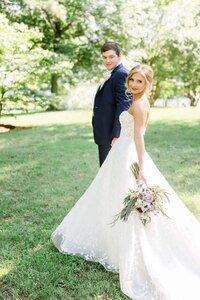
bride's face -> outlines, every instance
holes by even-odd
[[[146,88],[146,82],[143,76],[139,73],[134,73],[130,78],[128,83],[128,87],[132,94],[134,95],[139,94],[143,94],[145,92]]]

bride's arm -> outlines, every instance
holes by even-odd
[[[144,170],[145,166],[145,151],[144,134],[147,116],[146,108],[145,110],[144,107],[141,106],[141,103],[135,103],[134,108],[134,139],[137,153],[139,166],[140,170],[139,179],[145,181],[143,182],[147,183]]]

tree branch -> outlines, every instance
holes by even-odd
[[[47,18],[45,18],[47,22],[53,30],[55,33],[56,29],[52,21],[51,20],[50,16],[47,11],[43,8],[40,9],[45,13],[46,17]]]

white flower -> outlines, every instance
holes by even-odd
[[[111,77],[112,73],[109,71],[105,71],[103,74],[104,80],[106,81]]]

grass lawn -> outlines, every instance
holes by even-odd
[[[121,300],[129,299],[120,292],[118,274],[109,273],[98,263],[87,262],[80,258],[62,255],[53,247],[49,236],[73,205],[77,201],[94,177],[98,169],[97,150],[96,146],[93,142],[92,131],[90,123],[91,112],[85,111],[66,111],[64,112],[53,112],[2,118],[1,122],[22,125],[33,125],[32,129],[14,131],[0,135],[0,192],[1,208],[0,212],[2,221],[1,232],[1,270],[0,299],[39,299],[86,300]],[[200,219],[200,187],[199,183],[200,165],[200,110],[191,108],[175,109],[168,108],[164,109],[152,109],[152,114],[148,129],[145,137],[147,150],[159,168],[191,211]]]

